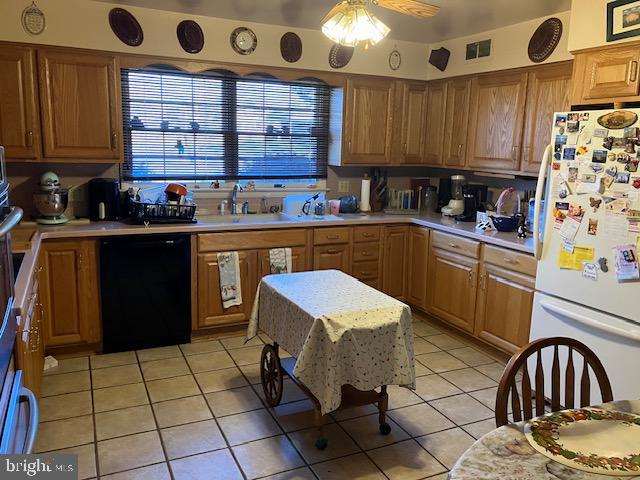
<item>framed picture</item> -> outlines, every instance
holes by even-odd
[[[640,35],[640,0],[615,0],[607,4],[607,41],[609,42],[621,39]]]

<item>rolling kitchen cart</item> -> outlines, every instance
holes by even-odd
[[[283,382],[285,374],[308,396],[315,406],[315,421],[320,433],[315,445],[319,449],[327,448],[328,442],[322,433],[323,415],[339,409],[374,404],[378,407],[379,432],[385,436],[392,430],[386,420],[388,402],[387,385],[401,385],[413,388],[415,384],[412,321],[410,307],[341,272],[334,270],[318,271],[264,276],[259,286],[247,334],[249,339],[256,335],[259,327],[274,342],[263,347],[260,362],[260,376],[266,402],[273,407],[280,403],[283,393]],[[280,348],[287,351],[292,357],[280,358]],[[310,294],[309,285],[324,286],[328,288],[317,288]]]

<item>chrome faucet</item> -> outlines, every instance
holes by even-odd
[[[237,198],[237,193],[238,191],[242,191],[242,186],[238,183],[236,183],[233,187],[232,193],[231,196],[231,214],[233,215],[237,215],[238,213]]]

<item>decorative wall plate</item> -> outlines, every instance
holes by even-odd
[[[441,71],[445,71],[447,67],[450,56],[450,51],[443,47],[438,48],[440,49],[433,49],[430,54],[429,63]]]
[[[531,446],[539,452],[561,464],[576,469],[602,475],[621,476],[637,476],[640,472],[640,416],[630,413],[586,408],[552,413],[529,421],[525,426],[525,435]]]
[[[182,48],[188,53],[194,54],[200,52],[204,45],[204,35],[202,30],[198,23],[192,20],[184,20],[178,24],[176,33],[177,33],[178,40]]]
[[[250,29],[246,27],[238,27],[231,33],[230,40],[231,45],[234,50],[235,51],[240,54],[245,55],[251,54],[256,49],[258,40],[254,32]]]
[[[329,64],[332,68],[337,69],[342,68],[348,64],[352,57],[354,52],[354,47],[345,46],[338,44],[334,44],[331,48],[329,54]]]
[[[622,129],[631,126],[637,121],[638,117],[636,113],[629,111],[620,110],[601,115],[597,120],[598,124],[605,128],[612,129]]]
[[[401,65],[401,55],[399,51],[395,49],[389,54],[389,58],[388,60],[390,69],[395,71],[399,69]]]
[[[298,61],[302,55],[302,42],[300,38],[296,33],[292,32],[287,32],[281,37],[280,44],[280,50],[282,58],[286,61],[290,63],[294,63]]]
[[[561,38],[563,30],[563,25],[560,19],[554,17],[546,20],[536,29],[531,38],[528,47],[528,55],[531,61],[538,63],[542,62],[548,58],[553,52],[557,46]]]
[[[22,13],[22,24],[24,29],[29,33],[35,35],[39,35],[44,31],[46,24],[44,13],[37,6],[33,1],[31,5],[25,8]]]
[[[112,30],[117,37],[125,44],[131,46],[138,46],[142,44],[144,38],[142,28],[134,16],[126,10],[121,8],[113,8],[109,13],[109,22]]]

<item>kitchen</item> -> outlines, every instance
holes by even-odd
[[[638,2],[628,0],[544,1],[515,7],[509,2],[387,0],[336,2],[174,2],[74,0],[4,1],[0,11],[0,141],[10,208],[4,221],[5,330],[0,337],[3,376],[1,453],[27,453],[72,465],[74,478],[478,478],[478,470],[495,469],[494,479],[523,468],[530,479],[550,475],[630,475],[639,468],[629,447],[639,434],[621,434],[611,449],[585,426],[577,445],[605,458],[624,458],[623,467],[610,470],[554,454],[557,442],[541,447],[530,433],[551,412],[580,407],[603,404],[614,430],[638,418],[640,391],[625,368],[640,346],[639,316],[632,295],[638,288],[639,201],[637,167],[640,44],[634,40]],[[522,447],[500,457],[509,422],[517,422],[508,439]],[[348,22],[353,11],[365,16],[367,29]],[[378,331],[397,339],[382,344]],[[592,420],[585,409],[568,412]]]

